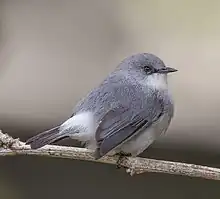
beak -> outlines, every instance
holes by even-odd
[[[178,70],[174,68],[169,67],[165,67],[160,69],[156,72],[158,73],[165,74],[175,72],[179,71]]]

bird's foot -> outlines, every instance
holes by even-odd
[[[125,168],[122,164],[122,163],[126,158],[131,156],[131,154],[129,153],[121,152],[117,154],[119,157],[117,161],[116,166],[117,169],[124,168]]]

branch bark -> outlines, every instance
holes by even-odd
[[[83,160],[103,163],[116,165],[119,157],[117,156],[105,156],[99,160],[95,160],[93,156],[93,151],[84,148],[70,147],[62,146],[48,145],[36,150],[31,149],[29,145],[25,145],[25,143],[13,138],[9,135],[5,134],[0,131],[0,156],[26,155],[46,156],[48,157],[65,158],[79,160]],[[160,160],[144,158],[136,157],[126,157],[120,161],[120,165],[126,168],[126,171],[132,175],[135,174],[140,174],[146,172],[151,172],[164,173],[194,177],[198,177],[206,179],[220,180],[220,169],[203,166],[199,165],[176,162]]]

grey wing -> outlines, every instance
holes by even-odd
[[[130,139],[137,134],[150,126],[153,122],[157,121],[163,112],[163,104],[158,100],[156,105],[155,100],[152,104],[149,100],[149,104],[148,108],[137,111],[139,112],[134,112],[129,108],[125,106],[121,105],[115,108],[108,111],[101,120],[96,132],[97,149],[95,155],[97,159],[103,156],[124,142]]]

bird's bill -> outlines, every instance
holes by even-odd
[[[165,74],[174,72],[179,71],[177,69],[169,67],[165,67],[160,69],[156,72],[158,73]]]

